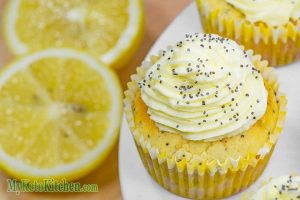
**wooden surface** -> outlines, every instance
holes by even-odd
[[[82,200],[80,199],[89,200],[117,200],[122,199],[118,175],[118,148],[116,144],[113,150],[104,163],[90,174],[79,181],[83,184],[86,183],[94,183],[99,185],[99,193],[71,193],[59,194],[37,193],[23,193],[18,196],[12,193],[6,193],[6,180],[8,177],[4,174],[0,172],[0,200],[13,200],[17,199],[24,200]],[[143,43],[130,62],[127,66],[117,72],[120,78],[123,88],[125,88],[131,74],[135,73],[135,68],[140,64],[152,45],[166,27],[178,14],[183,8],[191,2],[191,0],[144,0],[145,16],[145,34]],[[7,62],[11,57],[2,40],[1,31],[0,33],[0,64]],[[3,5],[7,0],[0,0],[0,13],[2,16]]]

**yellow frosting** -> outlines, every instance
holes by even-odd
[[[300,176],[284,176],[277,178],[273,179],[268,183],[258,190],[255,194],[251,196],[250,200],[274,200],[272,199],[281,200],[289,200],[293,199],[296,200],[300,199]]]
[[[300,17],[300,0],[225,0],[239,10],[245,15],[247,20],[254,23],[259,21],[264,22],[272,26],[277,26],[286,24],[290,19],[294,20],[298,20]]]
[[[148,69],[145,78],[139,82],[142,99],[148,107],[148,112],[152,120],[155,121],[160,130],[178,133],[187,139],[192,140],[214,140],[239,134],[246,130],[262,117],[266,110],[267,106],[267,92],[265,88],[263,79],[259,71],[255,68],[250,59],[247,55],[236,42],[215,35],[207,34],[196,34],[194,35],[187,35],[185,40],[180,42],[174,47],[164,52],[158,61]]]

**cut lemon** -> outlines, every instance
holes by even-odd
[[[65,178],[69,180],[77,179],[89,172],[101,162],[109,152],[117,138],[121,115],[121,88],[116,75],[107,68],[101,65],[90,55],[69,49],[48,49],[24,57],[5,68],[0,75],[0,162],[4,170],[13,177],[34,179],[53,178]]]
[[[9,0],[7,6],[4,23],[5,37],[10,47],[14,53],[19,55],[47,48],[59,47],[66,48],[74,48],[81,51],[86,51],[107,65],[117,68],[123,66],[135,51],[142,38],[143,22],[143,12],[141,0],[70,0],[66,1],[58,0]]]

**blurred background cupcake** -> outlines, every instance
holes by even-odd
[[[196,0],[205,32],[210,33],[216,33],[229,38],[233,39],[244,46],[247,49],[253,49],[255,53],[262,55],[263,59],[268,60],[271,66],[275,66],[287,64],[299,59],[300,55],[300,0],[262,0],[258,1],[248,0]]]
[[[186,38],[156,56],[152,57],[150,62],[145,62],[142,67],[137,69],[137,74],[132,76],[132,80],[128,85],[128,89],[125,93],[125,111],[128,123],[135,140],[138,150],[144,165],[152,177],[161,185],[168,190],[181,196],[196,199],[213,199],[226,197],[238,192],[252,184],[260,175],[266,166],[271,155],[278,137],[282,129],[282,125],[285,118],[286,99],[278,90],[279,84],[271,68],[267,68],[267,62],[260,60],[260,56],[253,56],[251,51],[245,51],[234,41],[210,34],[196,34],[194,35],[186,35]]]
[[[274,178],[272,178],[267,181],[263,182],[261,186],[259,188],[255,188],[251,189],[254,191],[244,193],[242,200],[267,200],[271,199],[284,200],[300,199],[300,176],[292,175],[288,175],[290,176],[282,176]]]

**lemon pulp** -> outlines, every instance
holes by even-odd
[[[81,176],[77,174],[84,174],[104,158],[116,138],[121,112],[121,90],[115,75],[86,54],[81,53],[71,50],[61,50],[49,49],[26,57],[8,67],[0,76],[0,153],[0,160],[9,173],[18,177],[67,177],[71,178]]]
[[[140,0],[74,0],[70,1],[52,0],[13,0],[8,3],[7,10],[5,17],[5,34],[10,46],[16,54],[22,54],[52,47],[74,48],[81,51],[85,51],[89,53],[106,64],[116,66],[116,61],[120,66],[128,56],[132,54],[141,38],[142,25],[143,17]]]

